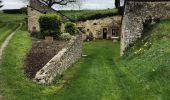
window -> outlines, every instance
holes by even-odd
[[[112,35],[115,36],[117,35],[117,29],[112,29]]]

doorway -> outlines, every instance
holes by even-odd
[[[107,35],[108,31],[107,28],[103,28],[103,39],[107,39]]]

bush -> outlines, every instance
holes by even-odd
[[[65,30],[66,32],[72,34],[70,35],[74,35],[76,32],[76,24],[71,22],[67,22],[65,25]]]
[[[71,39],[71,35],[68,33],[63,33],[63,35],[62,33],[60,37],[62,38],[60,39],[67,40]]]
[[[42,14],[39,19],[40,28],[41,32],[41,34],[43,37],[48,36],[53,36],[55,38],[59,37],[59,36],[61,33],[61,17],[59,15],[55,14]]]

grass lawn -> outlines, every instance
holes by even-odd
[[[93,19],[99,17],[100,18],[102,16],[110,16],[108,15],[112,16],[110,15],[114,16],[113,15],[118,13],[118,10],[116,9],[107,9],[105,10],[78,10],[64,11],[60,11],[61,13],[67,16],[73,20],[78,20]]]
[[[9,47],[7,49],[2,62],[0,74],[1,74],[0,82],[1,82],[0,88],[2,92],[8,100],[12,99],[13,100],[71,100],[121,100],[135,98],[139,99],[143,97],[145,92],[140,85],[141,84],[136,83],[136,79],[130,76],[122,66],[119,62],[119,43],[113,43],[110,41],[103,41],[89,42],[84,44],[84,54],[87,54],[88,56],[83,58],[67,71],[64,73],[63,77],[59,82],[55,82],[49,86],[45,86],[37,85],[33,83],[29,80],[27,80],[23,72],[23,62],[25,55],[30,47],[30,40],[26,32],[20,30],[14,37],[10,43]]]
[[[25,16],[26,15],[20,14],[4,14],[0,13],[0,46],[2,43],[9,34],[10,33],[16,28],[19,23],[20,22],[24,20]]]
[[[26,17],[26,15],[24,14],[8,14],[0,13],[0,22],[5,22],[12,23],[17,22],[17,23],[24,20]]]
[[[138,41],[134,47],[126,51],[127,55],[122,58],[119,57],[120,49],[119,42],[115,43],[111,41],[100,41],[88,42],[84,43],[83,53],[87,55],[87,57],[83,57],[68,70],[64,73],[62,79],[58,82],[56,81],[52,84],[48,86],[39,85],[35,84],[30,80],[25,77],[23,67],[25,57],[31,47],[31,41],[25,28],[22,29],[15,34],[4,54],[0,66],[0,91],[7,100],[155,100],[160,99],[165,100],[169,100],[170,88],[170,77],[169,79],[170,71],[170,45],[169,41],[170,33],[170,21],[163,21],[151,27],[146,33],[145,37]]]

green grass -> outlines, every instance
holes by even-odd
[[[31,45],[30,39],[27,33],[28,32],[22,31],[20,29],[20,31],[16,33],[14,37],[11,41],[8,47],[5,52],[5,54],[2,61],[0,75],[1,73],[0,84],[0,89],[3,93],[4,94],[6,99],[9,100],[31,100],[38,100],[36,99],[45,100],[56,100],[57,97],[60,100],[71,100],[71,99],[75,100],[81,99],[83,100],[92,99],[92,98],[97,100],[100,98],[106,99],[107,98],[119,98],[119,93],[120,91],[117,86],[116,87],[117,81],[113,78],[117,78],[116,77],[112,71],[114,71],[114,67],[113,58],[114,55],[118,56],[116,51],[118,51],[119,45],[118,43],[114,44],[110,41],[100,41],[92,43],[87,43],[85,44],[84,53],[88,55],[88,57],[84,58],[83,58],[78,62],[64,74],[63,78],[59,82],[49,86],[43,86],[37,85],[32,82],[26,78],[23,72],[23,70],[24,58],[29,49]],[[112,52],[113,48],[115,48],[115,52]],[[98,49],[98,53],[94,52]],[[108,47],[111,47],[108,52]],[[83,95],[80,94],[82,91]],[[105,54],[102,52],[106,52]]]
[[[8,14],[0,13],[0,22],[11,23],[17,23],[24,20],[26,17],[26,15],[22,14]]]
[[[119,42],[115,43],[111,41],[100,41],[88,42],[84,43],[83,54],[86,54],[88,56],[82,58],[69,69],[64,73],[62,79],[48,86],[42,85],[38,85],[29,80],[25,77],[23,69],[24,61],[25,57],[29,50],[31,46],[31,41],[25,28],[17,32],[14,36],[5,52],[3,56],[2,62],[0,66],[0,92],[2,92],[4,96],[7,100],[162,100],[169,100],[170,88],[170,76],[170,59],[169,61],[170,53],[170,45],[169,41],[170,37],[170,21],[163,21],[150,27],[145,36],[140,40],[136,42],[135,46],[131,48],[126,51],[127,54],[122,58],[119,57],[120,52],[119,47],[120,49]]]
[[[11,23],[9,24],[4,26],[0,28],[0,46],[2,43],[5,39],[17,26],[17,24],[13,24]]]
[[[113,15],[118,13],[118,10],[116,9],[108,9],[104,10],[77,10],[73,11],[75,10],[71,11],[59,11],[70,18],[75,21],[76,20],[85,20],[90,19],[99,18],[103,16],[112,16],[110,15],[114,16]]]
[[[150,26],[148,30],[146,30],[145,35],[146,36],[142,37],[139,41],[138,40],[134,46],[126,51],[126,55],[124,58],[124,65],[127,66],[127,70],[137,78],[140,84],[142,84],[147,91],[148,93],[148,95],[152,96],[154,100],[169,100],[170,98],[169,96],[170,92],[170,45],[170,41],[169,43],[170,37],[170,21],[166,20],[167,21],[162,21],[159,23],[155,25]]]
[[[0,13],[0,46],[2,43],[9,34],[19,25],[19,22],[23,21],[25,17],[25,15],[21,14],[6,14]]]

